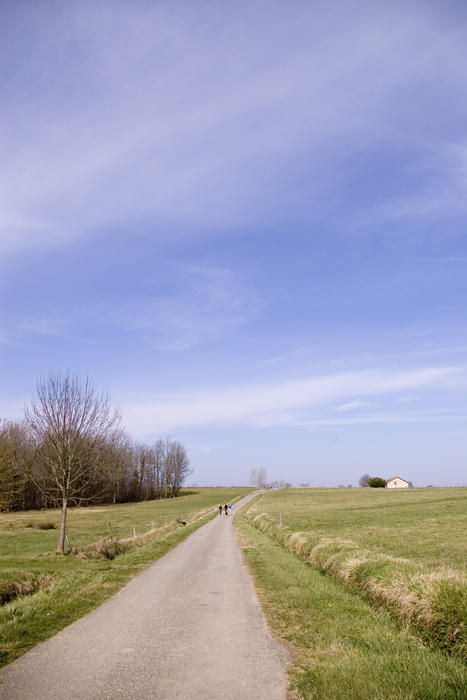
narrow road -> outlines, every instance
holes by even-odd
[[[287,655],[283,647],[270,636],[251,580],[242,559],[233,528],[232,518],[221,515],[201,528],[123,588],[120,592],[94,611],[67,627],[50,640],[40,644],[0,671],[0,696],[1,700],[102,699],[171,699],[282,700],[286,697],[286,671]]]

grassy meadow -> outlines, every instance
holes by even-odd
[[[336,537],[353,540],[361,546],[396,557],[404,557],[431,566],[443,565],[466,569],[467,509],[467,488],[389,489],[324,489],[298,488],[270,492],[254,502],[250,512],[260,513],[264,511],[273,520],[279,524],[281,513],[283,525],[292,531],[309,531],[323,537]]]
[[[304,698],[460,698],[467,698],[467,669],[466,664],[467,586],[465,567],[465,552],[467,509],[467,489],[436,489],[396,491],[374,489],[290,489],[265,493],[248,505],[236,520],[245,557],[251,568],[273,630],[291,645],[295,660],[291,670],[292,687]]]
[[[240,488],[205,488],[186,490],[176,499],[84,508],[69,509],[68,528],[70,543],[76,554],[56,555],[60,514],[58,510],[0,513],[0,596],[4,602],[0,607],[0,665],[8,663],[36,643],[48,638],[68,624],[91,610],[117,591],[133,576],[159,557],[216,514],[218,503],[234,502],[251,490]],[[180,518],[186,525],[176,523]]]

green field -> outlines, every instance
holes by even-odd
[[[70,509],[68,519],[69,538],[72,547],[92,549],[92,544],[104,539],[115,543],[124,538],[131,548],[113,559],[104,558],[84,559],[73,554],[66,556],[56,554],[60,514],[58,510],[0,513],[0,593],[15,588],[20,592],[36,591],[29,595],[20,595],[0,607],[0,664],[8,663],[36,643],[49,637],[102,602],[118,590],[133,576],[165,553],[210,518],[216,515],[218,503],[234,502],[251,490],[237,488],[223,489],[205,488],[185,490],[179,498],[130,504]],[[186,525],[177,524],[177,518],[186,521]]]
[[[293,531],[312,531],[321,536],[330,536],[353,540],[360,545],[397,557],[406,557],[430,566],[448,565],[461,569],[467,566],[466,550],[467,532],[467,488],[431,489],[321,489],[301,488],[270,492],[254,504],[255,512],[265,512],[278,523],[282,512],[283,525]]]
[[[467,584],[465,572],[465,552],[467,509],[467,489],[437,489],[398,491],[359,489],[290,489],[265,493],[254,500],[237,520],[245,556],[251,567],[273,630],[290,644],[296,658],[291,670],[292,684],[304,698],[462,698],[467,697],[466,640],[467,612]]]

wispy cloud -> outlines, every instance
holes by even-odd
[[[179,351],[189,349],[229,334],[255,316],[261,305],[261,301],[251,285],[226,268],[179,265],[171,265],[166,273],[166,278],[172,270],[174,280],[166,280],[167,285],[163,293],[153,295],[150,290],[146,292],[146,296],[122,303],[112,314],[102,314],[102,322],[115,325],[125,331],[139,334],[147,337],[152,346],[159,349]]]
[[[401,424],[424,423],[451,423],[465,422],[467,419],[467,412],[444,412],[443,411],[422,411],[406,413],[399,413],[383,412],[355,417],[343,418],[311,418],[296,424],[309,428],[347,426],[370,425]]]
[[[463,368],[437,367],[413,369],[405,371],[379,371],[375,370],[304,378],[296,381],[246,385],[238,388],[207,390],[185,394],[142,396],[140,401],[120,399],[126,421],[133,432],[146,434],[150,431],[167,431],[184,426],[209,425],[219,424],[276,425],[295,423],[297,411],[323,408],[333,401],[354,395],[357,391],[362,396],[381,396],[403,392],[416,388],[442,386],[446,382],[466,373]]]
[[[301,347],[282,354],[269,357],[261,361],[259,364],[264,366],[268,366],[278,364],[292,360],[304,354],[305,350],[303,347]]]
[[[342,404],[337,407],[337,410],[343,412],[351,411],[368,405],[368,402],[365,402],[357,399],[352,401]]]
[[[75,330],[73,321],[70,317],[66,318],[50,317],[38,317],[36,318],[26,317],[5,325],[2,335],[0,335],[0,344],[12,344],[23,343],[32,339],[36,340],[42,338],[46,338],[61,340],[88,343],[93,343],[94,341],[91,337],[82,335]]]
[[[388,4],[364,2],[347,9],[340,4],[295,4],[293,8],[262,2],[216,9],[204,3],[194,12],[188,3],[119,3],[111,15],[104,4],[70,2],[59,10],[42,6],[28,13],[4,12],[2,45],[14,55],[22,50],[10,38],[20,32],[28,46],[28,62],[11,60],[11,65],[21,66],[8,85],[7,107],[3,111],[3,129],[8,147],[2,155],[0,230],[2,252],[47,245],[59,245],[123,223],[148,227],[158,236],[166,229],[195,233],[238,227],[260,219],[274,222],[278,211],[294,211],[306,153],[307,201],[324,201],[322,193],[335,187],[334,169],[361,146],[368,152],[384,143],[409,143],[423,123],[418,114],[392,107],[396,97],[415,91],[424,98],[412,100],[424,114],[426,98],[420,80],[438,83],[441,64],[463,84],[467,76],[461,56],[464,36],[439,25],[437,14],[418,4],[402,10]],[[463,201],[459,196],[465,184],[465,143],[448,143],[444,149],[448,187],[441,193],[435,183],[412,193],[405,203],[396,192],[387,210],[396,216],[425,213],[427,208]],[[425,150],[424,173],[434,172],[440,160],[434,145],[432,158]],[[457,89],[444,85],[449,97],[459,98]],[[42,41],[46,29],[49,38],[47,52]],[[349,216],[344,201],[340,213]]]

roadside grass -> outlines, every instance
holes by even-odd
[[[40,529],[40,523],[60,522],[59,511],[34,511],[0,514],[0,590],[6,591],[4,604],[0,606],[0,666],[8,663],[38,642],[47,639],[64,627],[85,614],[116,592],[132,577],[159,558],[203,524],[216,515],[218,503],[234,502],[252,490],[239,488],[203,488],[174,499],[108,506],[70,509],[68,524],[71,543],[77,550],[91,548],[100,541],[115,542],[122,540],[130,543],[116,558],[86,558],[72,554],[67,556],[56,555],[57,529]],[[19,589],[8,599],[8,594],[18,583]],[[186,526],[177,525],[177,519],[185,520]],[[38,523],[38,528],[32,528],[30,522]]]
[[[244,556],[252,572],[269,624],[276,635],[286,641],[292,652],[293,660],[289,673],[293,697],[328,700],[334,698],[349,700],[459,700],[467,697],[467,670],[461,660],[423,646],[407,627],[400,624],[384,609],[377,609],[322,570],[311,567],[288,551],[273,539],[255,528],[240,514],[235,521]]]
[[[373,603],[384,606],[419,635],[423,642],[444,650],[467,660],[467,579],[464,560],[460,564],[460,550],[465,551],[465,537],[467,513],[467,489],[430,490],[430,498],[426,498],[426,492],[410,493],[408,497],[400,492],[383,497],[368,490],[342,494],[340,490],[295,489],[284,492],[268,493],[256,499],[246,513],[253,525],[277,540],[286,548],[322,571],[330,573]],[[409,553],[405,541],[418,520],[427,538],[419,540],[417,548]],[[453,529],[448,516],[433,517],[437,511],[443,511],[446,504],[456,511]],[[392,536],[388,547],[384,536],[376,537],[378,527]],[[397,551],[393,543],[397,533],[403,553]],[[441,562],[436,554],[441,542],[444,554]],[[427,532],[429,527],[436,540],[435,545]],[[407,536],[405,527],[407,522],[412,523]],[[382,548],[377,550],[375,543],[377,538]]]

